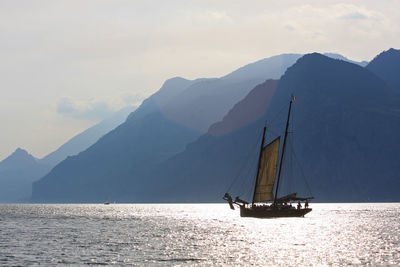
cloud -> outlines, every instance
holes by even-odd
[[[336,5],[332,6],[333,14],[336,14],[336,17],[341,20],[357,20],[362,21],[367,20],[380,21],[384,17],[381,13],[377,11],[372,8],[364,8],[366,7],[359,6],[352,4],[346,4],[342,3]]]
[[[80,119],[94,121],[100,120],[105,118],[109,116],[115,112],[106,102],[99,101],[81,102],[74,102],[69,98],[63,97],[58,103],[57,108],[57,112],[60,114],[72,117],[76,119]]]
[[[295,27],[294,27],[290,25],[285,25],[284,28],[289,31],[295,31]]]
[[[368,19],[369,17],[366,15],[360,12],[354,12],[338,17],[341,19],[358,20]]]

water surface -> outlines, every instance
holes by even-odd
[[[239,218],[239,211],[231,211],[227,204],[113,204],[109,205],[83,204],[48,204],[44,205],[28,204],[12,204],[0,205],[0,266],[27,265],[68,265],[75,264],[152,266],[191,265],[228,265],[233,266],[244,265],[267,266],[326,265],[400,265],[400,203],[392,203],[378,204],[311,204],[313,211],[302,218],[257,219],[251,218]]]

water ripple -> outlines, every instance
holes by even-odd
[[[217,265],[244,266],[347,265],[400,265],[400,204],[313,204],[314,210],[304,218],[256,219],[239,217],[238,211],[231,211],[227,205],[217,204],[202,204],[182,205],[178,204],[142,205],[117,204],[117,205],[0,205],[0,265],[11,266],[42,265],[107,265],[124,266]]]

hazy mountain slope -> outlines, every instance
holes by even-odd
[[[283,75],[287,68],[293,65],[297,60],[303,56],[303,54],[283,54],[274,56],[257,61],[244,66],[221,78],[224,78],[222,79],[240,80],[245,77],[250,78],[256,78],[265,75],[265,73],[268,73],[268,78],[273,79],[279,79]],[[336,53],[324,53],[324,55],[331,58],[338,59],[362,66],[365,66],[369,63],[365,61],[360,62],[354,61]]]
[[[74,137],[55,151],[41,159],[36,159],[24,150],[18,149],[11,155],[0,163],[0,202],[14,202],[27,201],[30,199],[32,190],[32,182],[38,180],[49,172],[56,164],[69,156],[77,154],[90,146],[102,136],[123,122],[127,118],[128,114],[135,110],[135,107],[127,107],[119,111],[112,116],[104,120]]]
[[[18,149],[0,163],[0,202],[13,202],[28,201],[31,194],[31,186],[32,182],[47,173],[51,167],[37,162],[39,161],[23,149],[18,148]]]
[[[222,120],[227,113],[237,102],[241,100],[257,85],[270,78],[279,78],[289,66],[293,65],[301,55],[293,54],[284,54],[264,59],[247,65],[238,69],[227,75],[220,78],[210,79],[203,79],[195,82],[180,94],[160,109],[166,117],[178,123],[202,132],[206,132],[212,123]]]
[[[257,86],[252,90],[249,93],[245,98],[237,103],[220,122],[215,123],[209,127],[208,133],[212,135],[219,136],[232,132],[260,118],[264,115],[272,97],[276,87],[278,83],[278,80],[268,80],[263,83]]]
[[[272,79],[279,79],[283,75],[287,68],[293,65],[299,58],[303,56],[302,54],[282,54],[262,59],[252,63],[246,65],[238,69],[227,75],[222,77],[222,79],[235,80],[252,79],[261,77]]]
[[[102,136],[124,122],[129,114],[137,108],[133,106],[129,106],[122,109],[114,113],[111,117],[107,118],[72,138],[53,152],[49,154],[40,160],[40,164],[41,163],[48,165],[54,166],[63,160],[68,156],[75,155],[91,146],[93,144]]]
[[[377,56],[368,64],[366,68],[374,73],[380,77],[392,88],[398,92],[400,92],[400,51],[392,48],[388,50],[383,52]]]
[[[244,66],[223,77],[214,79],[203,79],[194,83],[184,91],[178,95],[169,103],[162,107],[162,111],[167,118],[196,130],[203,132],[207,131],[211,124],[221,120],[233,106],[235,104],[242,99],[257,85],[268,79],[278,79],[283,75],[287,68],[293,65],[302,55],[300,54],[282,54],[275,56],[266,58]],[[326,53],[330,57],[336,58],[356,64],[365,65],[367,62],[356,62],[348,59],[338,54]]]
[[[165,161],[146,178],[152,183],[146,190],[150,193],[140,195],[141,201],[168,202],[182,201],[187,202],[211,202],[220,201],[221,196],[234,178],[250,173],[254,174],[261,134],[260,130],[264,121],[265,112],[277,85],[277,80],[268,80],[252,89],[242,101],[238,102],[220,122],[213,124],[210,128],[209,133],[202,136],[197,140],[187,146],[185,151]],[[247,179],[249,177],[241,177]]]
[[[33,199],[37,201],[45,200],[50,201],[84,202],[101,201],[105,199],[118,199],[120,202],[122,198],[133,194],[136,190],[140,190],[141,184],[145,182],[140,180],[140,173],[170,156],[183,150],[185,145],[197,137],[198,133],[169,121],[159,112],[154,112],[137,120],[131,117],[124,123],[103,137],[90,148],[76,156],[69,157],[58,165],[47,175],[39,181],[34,183]]]
[[[294,124],[290,141],[296,152],[296,157],[300,162],[317,201],[399,201],[400,197],[397,191],[400,185],[398,175],[400,168],[398,163],[400,144],[397,140],[400,126],[399,100],[380,78],[361,67],[338,60],[334,60],[319,54],[311,54],[305,56],[289,69],[281,79],[272,99],[265,117],[230,134],[219,137],[205,135],[194,142],[184,151],[162,164],[158,172],[148,175],[160,189],[150,194],[157,201],[219,201],[221,196],[238,176],[251,182],[249,176],[254,175],[249,167],[256,163],[260,133],[265,120],[270,121],[268,140],[283,132],[284,122],[291,93],[295,94],[299,100],[294,103]],[[237,191],[247,195],[251,189],[248,183]],[[289,165],[284,166],[284,174],[289,172]]]
[[[222,120],[227,113],[237,102],[241,100],[257,85],[268,79],[278,79],[283,75],[287,68],[293,65],[302,55],[300,54],[283,54],[266,58],[244,66],[221,78],[196,80],[185,90],[181,94],[177,94],[171,101],[161,108],[165,116],[170,119],[181,124],[202,132],[206,132],[212,123]],[[365,62],[358,62],[352,61],[338,54],[329,53],[328,56],[351,62],[351,63],[365,65]]]
[[[193,84],[206,79],[189,80],[179,77],[175,77],[165,81],[161,88],[151,96],[143,101],[136,111],[130,114],[129,119],[135,117],[136,119],[141,118],[153,112],[157,112],[161,109],[168,103],[175,98]]]
[[[118,127],[101,138],[93,145],[83,152],[73,157],[69,157],[56,166],[49,174],[34,184],[33,199],[37,201],[73,202],[92,201],[104,201],[105,198],[121,200],[126,195],[130,195],[141,182],[138,178],[143,169],[150,168],[158,162],[170,156],[183,150],[185,145],[196,138],[200,134],[165,118],[160,109],[169,99],[179,93],[194,82],[180,78],[174,78],[165,82],[162,88],[151,97],[145,100],[139,108],[129,115],[128,119]]]

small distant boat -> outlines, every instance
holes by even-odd
[[[104,203],[104,205],[109,205],[110,204],[108,200],[107,199]]]
[[[278,175],[276,173],[279,155],[280,141],[280,136],[264,147],[266,128],[265,126],[264,128],[259,156],[256,179],[252,202],[250,203],[237,197],[233,200],[229,193],[226,193],[223,197],[229,204],[231,209],[234,209],[234,204],[240,207],[240,216],[243,217],[268,218],[281,217],[302,217],[306,214],[312,211],[308,202],[314,197],[298,197],[296,192],[281,197],[277,197],[280,182],[282,166],[286,147],[286,143],[288,132],[292,103],[296,99],[292,96],[290,101],[288,114],[283,142]],[[292,202],[297,202],[297,207],[292,206]],[[275,186],[275,197],[273,193],[274,184]],[[300,204],[304,201],[304,207]]]

